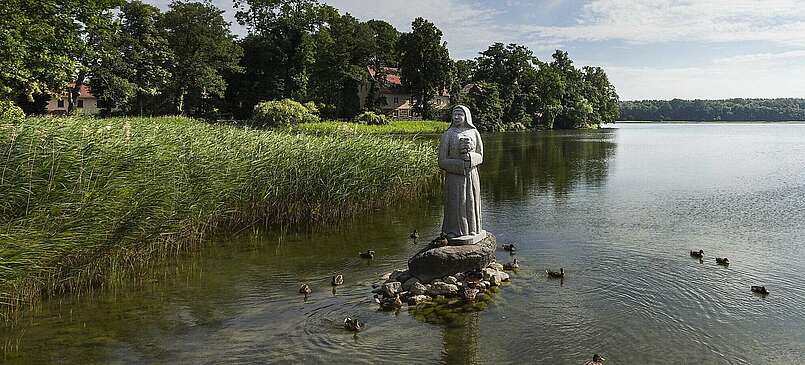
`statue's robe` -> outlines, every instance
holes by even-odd
[[[476,167],[483,162],[483,145],[478,129],[467,127],[451,127],[442,136],[439,148],[439,155],[438,160],[440,168],[445,171],[444,180],[444,217],[441,231],[451,237],[475,235],[482,232],[481,221],[481,204],[479,174]],[[461,154],[460,138],[466,138],[471,140],[470,144],[474,146],[474,151],[470,152],[470,160],[465,160],[466,154]]]

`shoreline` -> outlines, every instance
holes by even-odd
[[[156,258],[190,249],[210,235],[260,225],[335,222],[370,208],[412,197],[434,182],[439,170],[433,161],[434,145],[377,136],[321,136],[213,125],[187,118],[166,117],[162,118],[30,118],[16,124],[0,124],[0,146],[4,152],[0,187],[9,198],[0,208],[0,298],[1,316],[32,304],[39,299],[93,285],[100,285],[123,269],[138,272]]]

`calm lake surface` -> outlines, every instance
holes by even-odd
[[[486,162],[481,168],[485,228],[498,236],[498,243],[517,242],[520,270],[484,312],[466,315],[450,325],[428,324],[406,313],[377,312],[369,290],[382,274],[401,267],[424,243],[413,244],[406,237],[413,227],[429,236],[437,234],[441,221],[440,196],[429,197],[394,208],[372,212],[335,227],[306,232],[250,232],[216,239],[213,245],[160,266],[141,280],[50,300],[29,313],[14,328],[0,327],[3,352],[0,362],[10,364],[81,363],[368,363],[517,363],[582,364],[595,352],[605,355],[608,364],[791,364],[805,360],[805,124],[621,124],[603,130],[484,135]],[[355,337],[340,327],[345,316],[358,316],[369,326]],[[562,282],[545,278],[544,269],[564,267],[568,275]],[[297,292],[299,281],[310,282],[314,291],[306,301]],[[772,293],[764,298],[751,294],[749,285],[765,285]],[[333,293],[328,278],[342,272],[346,282]],[[357,257],[357,252],[371,248],[379,254],[371,263]],[[733,263],[727,268],[715,265],[714,256],[727,256]],[[704,249],[704,263],[688,256],[689,249]],[[511,260],[507,252],[497,251],[500,263]]]

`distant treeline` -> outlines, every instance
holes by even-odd
[[[424,18],[413,19],[411,32],[401,32],[387,22],[379,20],[363,21],[317,0],[235,0],[236,21],[248,31],[243,37],[235,37],[221,10],[208,1],[172,1],[167,12],[138,0],[103,0],[81,1],[47,0],[0,0],[0,111],[13,107],[28,114],[44,114],[48,100],[67,91],[67,113],[75,113],[82,84],[89,84],[102,115],[184,115],[207,119],[250,119],[258,102],[288,99],[315,105],[323,119],[351,119],[365,111],[388,113],[386,89],[410,99],[414,113],[427,120],[442,116],[434,97],[448,92],[452,103],[465,103],[472,108],[479,129],[491,131],[532,128],[561,129],[599,126],[617,120],[618,95],[601,67],[576,67],[566,52],[557,50],[548,61],[540,61],[522,45],[494,43],[472,60],[452,60],[440,29]],[[389,83],[387,73],[398,73],[399,82]],[[367,95],[359,95],[359,89],[366,85]]]
[[[800,121],[805,120],[805,99],[785,98],[777,99],[737,99],[715,100],[683,100],[679,99],[665,100],[620,101],[620,119],[632,121],[642,120],[647,121],[678,120],[701,121]]]

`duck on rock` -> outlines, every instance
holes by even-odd
[[[696,258],[703,258],[704,251],[700,249],[701,250],[697,251],[691,250],[690,252],[690,256]]]
[[[375,302],[380,305],[381,310],[395,310],[401,308],[403,303],[398,293],[395,297],[387,298],[375,298]]]
[[[559,272],[549,271],[551,270],[546,270],[546,274],[551,278],[563,278],[565,274],[563,268],[562,269],[561,267]]]
[[[374,258],[375,252],[374,250],[368,250],[365,252],[358,253],[361,258],[372,259]]]
[[[722,258],[716,257],[715,260],[718,265],[727,266],[731,263],[730,262],[728,258]]]

